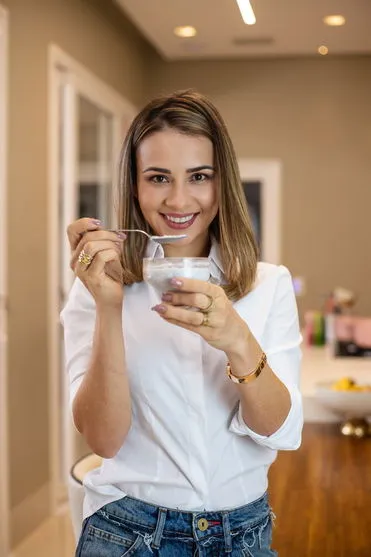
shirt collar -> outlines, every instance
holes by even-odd
[[[220,283],[224,283],[225,279],[223,266],[221,261],[220,250],[220,246],[213,235],[211,238],[211,247],[208,258],[210,262],[211,272],[211,276],[216,282]],[[145,255],[148,258],[165,258],[163,247],[158,243],[150,239],[147,244]]]

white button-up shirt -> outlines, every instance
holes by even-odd
[[[234,308],[245,321],[267,356],[270,367],[286,386],[291,396],[291,410],[279,430],[269,437],[258,435],[244,423],[239,403],[239,387],[225,375],[226,355],[206,343],[199,335],[166,322],[149,308],[160,302],[154,288],[143,282],[126,287],[123,308],[123,332],[132,404],[132,425],[123,445],[114,458],[103,460],[102,468],[88,473],[84,480],[85,492],[84,517],[91,515],[104,505],[128,495],[159,506],[194,511],[231,509],[256,500],[266,491],[268,470],[279,449],[296,449],[300,445],[303,420],[299,381],[301,354],[300,346],[301,340],[295,297],[290,274],[285,267],[259,262],[255,286],[249,294],[234,304]],[[70,380],[71,403],[82,381],[91,357],[96,310],[94,300],[80,280],[76,279],[61,317],[65,334],[65,358]],[[214,241],[209,255],[212,277],[223,283],[223,272],[217,245]],[[163,256],[162,246],[149,242],[147,256]]]

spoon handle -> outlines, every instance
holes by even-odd
[[[110,232],[120,233],[121,232],[127,233],[128,232],[138,232],[144,234],[146,237],[151,238],[151,237],[149,234],[142,230],[138,229],[111,229]]]

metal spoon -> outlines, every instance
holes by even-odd
[[[148,237],[148,239],[152,240],[160,244],[167,244],[172,243],[185,238],[188,236],[184,234],[180,235],[167,235],[161,236],[151,235],[144,231],[139,229],[119,229],[117,230],[110,230],[110,232],[120,233],[121,232],[125,233],[132,232],[136,232],[141,233]]]

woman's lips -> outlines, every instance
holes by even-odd
[[[171,214],[161,214],[165,222],[168,227],[175,230],[183,230],[189,228],[195,221],[199,213],[189,213],[184,215],[178,214]]]

